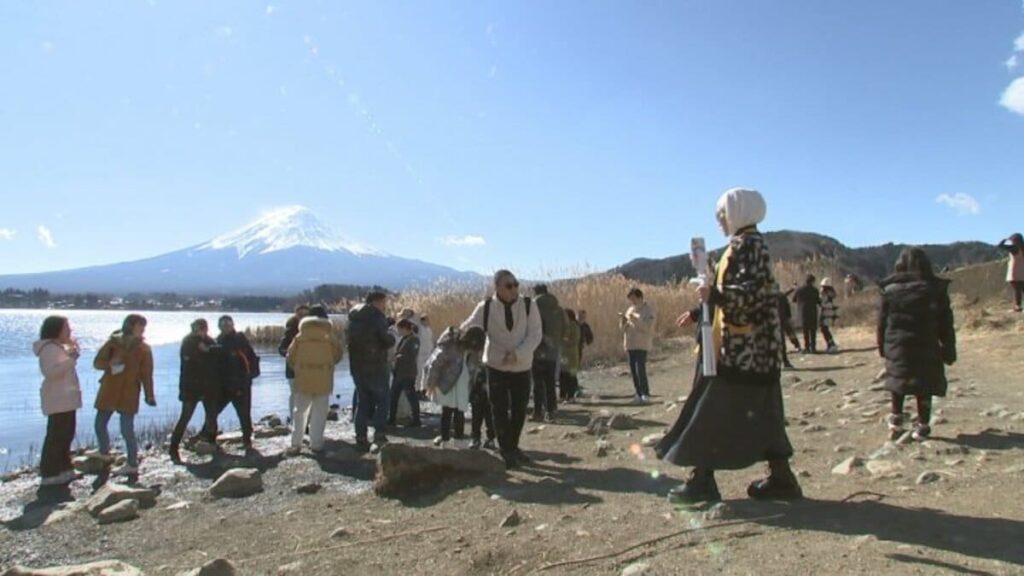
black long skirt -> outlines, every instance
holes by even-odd
[[[690,466],[712,470],[736,470],[746,468],[758,462],[790,458],[794,452],[786,431],[780,375],[721,375],[711,378],[702,377],[701,365],[698,361],[693,389],[672,429],[654,449],[659,458],[679,466]]]

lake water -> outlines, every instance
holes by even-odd
[[[94,402],[101,374],[92,368],[92,361],[99,348],[113,331],[118,330],[127,311],[100,311],[0,310],[0,435],[0,470],[12,468],[37,455],[45,435],[46,417],[41,413],[39,392],[41,380],[37,359],[32,352],[32,343],[38,339],[39,327],[46,316],[56,313],[68,317],[74,334],[82,349],[78,370],[83,396],[83,407],[77,415],[78,443],[93,444]],[[221,313],[207,312],[154,312],[142,312],[147,319],[146,339],[154,352],[156,407],[150,407],[140,402],[140,411],[136,418],[137,432],[149,425],[176,421],[180,410],[178,398],[179,347],[193,320],[204,316],[213,327]],[[261,377],[254,381],[252,414],[255,420],[267,414],[287,415],[289,390],[285,375],[284,359],[277,354],[276,347],[266,349],[256,348],[261,357]],[[266,313],[232,313],[237,329],[241,331],[248,327],[282,325],[288,318],[288,314]],[[346,406],[350,403],[353,387],[346,360],[338,367],[335,379],[336,402]],[[221,416],[221,429],[238,428],[233,409],[229,405]],[[108,426],[115,444],[120,442],[116,415]],[[193,418],[192,425],[197,428],[201,426],[203,410],[199,408]]]

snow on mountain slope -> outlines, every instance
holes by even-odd
[[[195,248],[194,250],[219,250],[232,247],[237,251],[240,259],[252,254],[264,254],[301,246],[329,252],[346,252],[356,255],[388,256],[383,252],[349,241],[318,219],[312,211],[302,206],[289,206],[269,213],[253,223],[238,230],[225,234]]]

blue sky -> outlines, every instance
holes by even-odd
[[[151,2],[8,2],[0,5],[0,273],[39,271],[134,259],[194,245],[282,205],[306,204],[349,237],[395,254],[481,271],[504,265],[527,272],[609,267],[639,256],[657,257],[686,252],[692,234],[718,238],[712,206],[723,189],[739,185],[759,188],[770,202],[766,228],[824,232],[852,245],[981,239],[993,242],[1024,226],[1024,7],[1020,1],[904,0],[649,1],[425,2]]]

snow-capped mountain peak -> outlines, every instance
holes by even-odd
[[[346,252],[359,256],[386,256],[378,250],[348,240],[322,221],[310,210],[303,206],[288,206],[268,213],[249,225],[232,232],[220,236],[202,245],[198,246],[197,250],[219,250],[234,248],[237,252],[240,259],[250,255],[266,254],[298,247],[306,247],[329,252]]]

